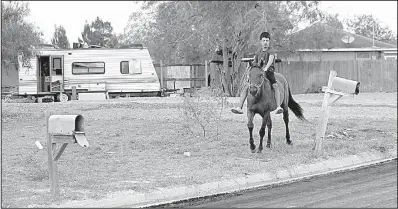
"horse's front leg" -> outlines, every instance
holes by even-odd
[[[254,114],[252,111],[248,110],[247,114],[248,120],[247,126],[249,130],[249,134],[250,136],[249,140],[251,152],[252,151],[254,154],[256,146],[254,145],[253,134],[253,130],[254,126],[253,122]]]
[[[258,153],[261,153],[263,149],[263,139],[265,135],[265,129],[267,122],[267,117],[264,115],[262,115],[263,121],[262,119],[262,124],[259,132],[260,138],[260,142],[258,150]]]
[[[270,112],[269,112],[265,114],[266,122],[268,129],[268,136],[267,143],[266,147],[269,148],[271,148],[271,136],[272,122]]]

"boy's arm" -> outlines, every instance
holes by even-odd
[[[267,65],[262,69],[265,71],[267,71],[270,66],[271,66],[274,61],[274,56],[275,58],[274,54],[271,54],[269,57],[269,59]]]
[[[255,62],[257,65],[258,61],[258,57],[257,52],[254,56],[254,59],[252,63],[254,64]]]

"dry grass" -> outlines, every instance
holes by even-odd
[[[131,191],[144,192],[163,187],[202,183],[237,177],[260,172],[273,172],[299,164],[315,162],[311,149],[314,141],[316,125],[321,105],[322,95],[294,95],[295,100],[303,106],[305,117],[315,124],[301,123],[292,113],[290,119],[290,130],[293,146],[286,145],[284,136],[285,130],[282,117],[273,117],[272,141],[273,149],[264,149],[262,154],[252,154],[249,149],[246,115],[233,115],[228,108],[236,105],[238,98],[229,98],[230,105],[222,111],[222,121],[219,125],[219,135],[217,139],[210,136],[205,138],[191,134],[185,130],[181,114],[182,98],[135,98],[94,102],[77,102],[42,104],[29,104],[7,103],[2,105],[2,207],[44,207],[50,203],[47,160],[46,149],[38,150],[34,142],[38,140],[46,147],[44,112],[55,114],[81,114],[85,117],[86,131],[91,147],[85,149],[75,144],[69,145],[60,159],[59,166],[61,201],[91,199],[98,199],[119,191]],[[396,148],[397,138],[397,110],[396,93],[380,93],[376,94],[363,94],[353,98],[345,98],[332,107],[328,125],[325,158],[348,155],[366,151],[383,152]],[[259,143],[258,130],[260,126],[260,116],[255,116],[255,144]],[[187,150],[192,154],[189,158],[182,154]],[[218,126],[209,126],[211,133]]]

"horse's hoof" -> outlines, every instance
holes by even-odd
[[[257,151],[254,149],[252,149],[251,152],[254,153]]]
[[[288,146],[289,145],[293,145],[293,142],[291,141],[287,141]]]
[[[250,148],[252,151],[253,153],[255,151],[256,147],[253,143],[251,146],[250,144]]]
[[[271,148],[271,144],[267,144],[266,146],[267,148]]]
[[[256,152],[258,153],[262,153],[262,149],[260,149]]]

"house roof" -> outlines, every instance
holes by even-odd
[[[312,51],[318,51],[327,52],[325,51],[332,52],[348,52],[348,51],[352,52],[356,52],[373,51],[381,51],[393,53],[391,52],[397,52],[397,48],[385,48],[373,47],[369,47],[367,48],[341,48],[323,49],[302,49],[296,50],[301,52]]]
[[[359,35],[348,32],[343,30],[328,26],[326,24],[318,22],[293,34],[285,43],[288,48],[293,49],[297,49],[294,51],[383,51],[388,52],[397,51],[397,46],[395,45],[375,40],[375,45],[373,48],[373,39]],[[244,57],[250,57],[254,56],[254,52],[257,50],[258,46],[252,46],[244,53]],[[347,44],[342,41],[342,38],[347,35],[355,38],[351,43]],[[286,49],[279,47],[274,47],[278,51],[286,51]]]
[[[331,27],[323,23],[318,22],[318,23],[312,25],[297,32],[289,38],[289,41],[292,42],[299,46],[301,46],[297,48],[305,49],[322,48],[366,48],[373,47],[373,40],[374,39],[348,32],[337,28]],[[387,43],[375,40],[374,45],[375,47],[384,48],[397,48],[397,46],[392,44]],[[344,43],[341,39],[346,35],[354,37],[354,41],[348,44]],[[316,38],[318,42],[322,37],[326,40],[321,41],[321,43],[317,43],[319,47],[314,47],[314,41]],[[295,42],[300,42],[296,44]]]

